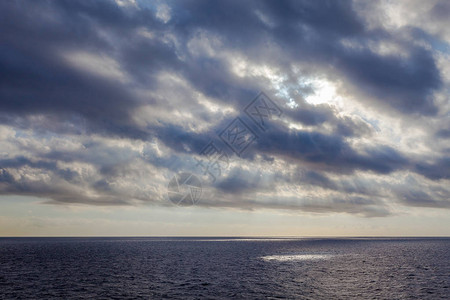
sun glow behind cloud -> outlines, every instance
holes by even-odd
[[[323,79],[312,79],[308,80],[304,80],[304,84],[310,86],[313,91],[312,93],[304,97],[307,102],[314,105],[326,103],[326,104],[333,105],[341,107],[344,105],[342,97],[337,94],[336,87],[333,83],[327,80]]]

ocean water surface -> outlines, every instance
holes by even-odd
[[[171,298],[178,299],[341,299],[450,299],[450,238],[308,238],[302,239],[284,238],[47,238],[0,238],[0,299],[149,299]]]

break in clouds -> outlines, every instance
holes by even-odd
[[[182,171],[203,174],[196,164],[199,152],[211,141],[216,141],[220,132],[234,118],[245,115],[243,109],[263,90],[283,111],[281,117],[270,120],[267,130],[256,132],[258,137],[241,157],[230,155],[229,166],[216,181],[205,184],[200,206],[251,209],[284,209],[315,213],[347,213],[370,217],[401,213],[412,207],[450,208],[450,59],[450,3],[443,1],[374,2],[368,1],[118,1],[2,1],[0,7],[0,193],[4,195],[25,195],[41,197],[46,203],[100,205],[172,205],[167,198],[167,185],[174,174]]]

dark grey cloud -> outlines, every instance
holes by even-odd
[[[441,1],[437,3],[436,3],[431,10],[431,14],[432,16],[441,20],[448,21],[448,15],[450,12],[450,4],[446,1]]]
[[[318,186],[329,189],[337,189],[337,187],[335,183],[326,176],[318,172],[314,171],[309,171],[305,174],[303,175],[299,181],[314,185],[314,186]]]
[[[224,180],[219,181],[215,187],[220,191],[226,193],[236,194],[251,193],[257,191],[263,191],[266,189],[271,189],[275,184],[276,179],[274,178],[268,182],[268,180],[261,178],[261,173],[255,173],[250,170],[244,170],[240,168],[234,168],[227,176]]]
[[[1,169],[0,170],[1,171],[0,178],[0,183],[12,183],[14,182],[14,178],[13,177],[7,170]]]
[[[358,151],[352,148],[342,135],[329,135],[318,132],[295,130],[289,129],[281,126],[279,127],[272,127],[263,139],[258,140],[257,150],[264,153],[284,156],[290,159],[316,164],[318,168],[323,168],[324,170],[341,173],[353,172],[355,170],[363,170],[383,174],[387,174],[397,170],[408,169],[410,162],[405,156],[396,150],[388,146],[378,146],[365,149]]]
[[[306,103],[306,101],[297,101],[297,103],[301,103],[299,107],[291,108],[286,105],[283,107],[283,111],[292,121],[300,123],[307,126],[314,126],[329,125],[333,127],[335,134],[346,137],[359,136],[369,136],[373,131],[371,126],[362,120],[358,119],[353,119],[347,116],[341,117],[336,115],[336,111],[331,106],[326,104],[314,105]]]
[[[450,138],[450,129],[439,129],[436,133],[436,135],[437,137],[446,139]]]
[[[439,72],[431,53],[421,48],[417,49],[410,49],[409,57],[406,59],[395,57],[382,57],[369,51],[361,53],[346,53],[347,57],[344,56],[342,67],[346,69],[346,75],[352,77],[355,83],[364,86],[368,94],[373,94],[380,102],[384,102],[388,105],[396,109],[405,113],[434,114],[437,112],[432,93],[442,86]]]
[[[285,111],[293,120],[298,121],[306,125],[319,125],[335,118],[333,111],[326,105],[315,106],[311,105],[303,104],[301,109],[285,109]]]
[[[443,179],[450,179],[450,157],[445,157],[438,159],[431,163],[417,163],[416,168],[417,172],[425,176],[430,179],[436,180]]]
[[[140,104],[131,92],[128,86],[84,72],[67,63],[57,51],[80,49],[96,54],[101,53],[114,54],[113,45],[97,32],[103,27],[115,37],[124,34],[144,22],[128,17],[114,2],[104,1],[95,3],[62,1],[58,2],[43,2],[29,3],[18,1],[13,3],[2,3],[1,27],[6,29],[1,34],[2,46],[0,50],[0,107],[2,114],[15,115],[43,114],[62,115],[63,120],[77,115],[88,121],[92,131],[103,134],[112,134],[144,139],[148,133],[134,125],[129,116]],[[144,14],[146,24],[151,24],[151,14]]]
[[[405,184],[398,185],[392,188],[392,190],[401,203],[408,206],[417,207],[428,207],[449,208],[450,191],[447,187],[443,186],[435,185],[424,185],[416,179],[410,177],[406,179]]]

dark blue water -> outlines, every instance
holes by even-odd
[[[149,299],[169,298],[188,299],[224,299],[228,298],[253,299],[450,299],[450,239],[254,239],[142,238],[0,238],[0,299],[32,299],[79,299],[83,298],[100,299],[144,298]]]

